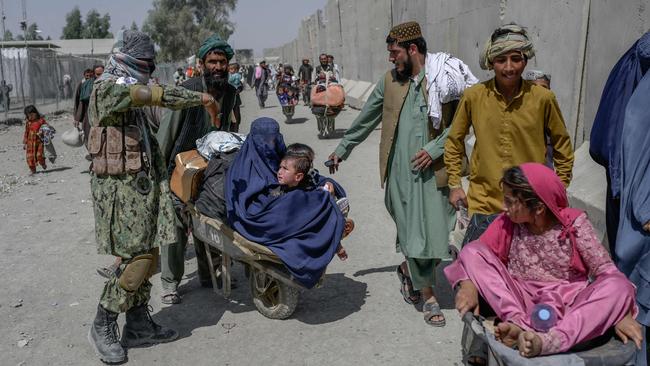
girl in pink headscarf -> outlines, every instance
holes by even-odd
[[[633,340],[639,348],[642,338],[640,325],[633,319],[637,312],[634,286],[614,265],[608,253],[597,238],[594,230],[585,213],[568,207],[568,200],[564,186],[552,170],[539,163],[527,163],[506,171],[501,182],[504,194],[504,211],[480,238],[462,249],[457,260],[445,269],[445,274],[454,288],[458,287],[455,306],[462,315],[469,310],[478,314],[478,295],[485,299],[501,321],[495,331],[496,338],[509,347],[518,347],[520,354],[526,357],[564,352],[577,344],[602,335],[613,326],[623,341]],[[542,304],[558,319],[549,329],[544,329],[532,320],[533,309]]]

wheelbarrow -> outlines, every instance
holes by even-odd
[[[480,348],[487,349],[486,366],[552,366],[556,365],[577,366],[615,366],[634,365],[635,347],[634,342],[630,341],[624,344],[609,333],[590,341],[577,346],[565,353],[531,358],[526,358],[520,355],[518,351],[508,347],[496,340],[494,335],[492,321],[479,316],[474,316],[471,312],[467,312],[463,318],[464,326],[461,343],[462,347],[463,363],[469,366],[469,359],[483,352],[477,352]]]
[[[301,289],[305,289],[286,269],[279,258],[269,248],[246,239],[220,220],[203,215],[193,207],[189,208],[192,220],[193,236],[205,243],[205,248],[210,268],[215,268],[211,253],[216,252],[222,257],[216,271],[210,271],[213,290],[230,299],[232,287],[231,264],[233,260],[242,263],[249,281],[250,290],[254,305],[261,314],[272,319],[286,319],[293,314],[297,306]]]

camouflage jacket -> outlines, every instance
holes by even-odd
[[[152,154],[152,164],[149,176],[152,184],[152,189],[146,196],[136,191],[134,184],[135,175],[91,177],[91,189],[94,205],[96,240],[99,254],[110,254],[127,259],[159,246],[173,243],[177,240],[175,228],[175,214],[170,195],[166,167],[153,133],[149,131]],[[90,125],[95,126],[117,126],[123,124],[136,124],[134,111],[144,105],[135,103],[130,94],[131,90],[136,84],[117,83],[117,79],[108,79],[95,82],[89,105]],[[201,94],[180,87],[162,86],[163,92],[160,105],[172,109],[181,109],[201,105]]]

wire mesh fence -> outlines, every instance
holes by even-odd
[[[83,79],[84,70],[91,69],[96,65],[104,65],[108,59],[101,57],[85,57],[63,54],[59,53],[52,49],[42,48],[3,48],[0,72],[0,111],[4,111],[5,105],[9,105],[9,109],[16,109],[32,104],[39,105],[56,103],[59,110],[59,103],[66,102],[60,106],[71,106],[77,87]],[[170,63],[164,64],[158,64],[153,76],[160,84],[173,84],[173,75],[178,64]],[[2,84],[4,79],[6,87]]]
[[[83,72],[97,64],[103,64],[104,60],[100,58],[80,57],[69,55],[62,55],[50,49],[28,48],[3,48],[2,53],[2,59],[0,71],[0,105],[4,107],[8,99],[10,108],[17,108],[32,104],[43,104],[56,103],[73,98],[75,89],[83,78]],[[6,88],[1,82],[5,80]]]

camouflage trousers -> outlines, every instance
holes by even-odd
[[[134,307],[148,303],[150,296],[152,285],[147,279],[142,284],[136,291],[130,292],[122,288],[119,284],[119,280],[117,277],[113,277],[106,282],[100,300],[100,305],[107,310],[116,313],[120,313],[125,312]],[[124,265],[122,265],[120,269],[124,269]]]

